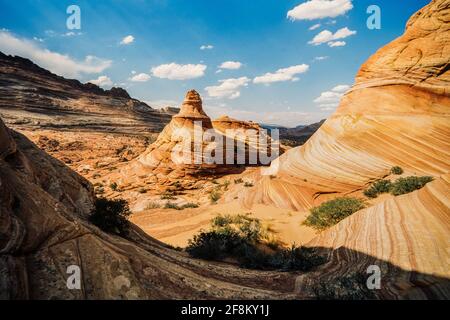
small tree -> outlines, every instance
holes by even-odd
[[[95,225],[104,231],[109,233],[116,234],[122,236],[127,236],[129,229],[129,224],[128,217],[131,213],[127,202],[123,199],[111,200],[104,198],[97,198],[95,201],[95,208],[91,215],[89,216],[89,220]]]

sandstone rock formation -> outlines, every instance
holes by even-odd
[[[180,299],[217,298],[235,299],[242,298],[294,298],[292,293],[294,282],[293,275],[280,273],[247,271],[224,265],[189,259],[185,254],[172,250],[133,227],[129,239],[122,238],[106,234],[87,222],[86,218],[92,209],[93,201],[92,185],[84,179],[56,160],[37,148],[24,136],[6,128],[0,119],[0,299],[149,299],[176,298]],[[67,268],[72,265],[81,267],[81,290],[70,290],[67,286]]]
[[[131,98],[123,88],[113,88],[109,90],[104,90],[91,83],[83,84],[76,80],[70,80],[56,75],[36,65],[29,60],[19,57],[8,56],[0,52],[0,114],[7,124],[16,129],[41,129],[62,130],[66,131],[75,130],[142,135],[158,132],[170,121],[171,114],[153,109],[143,102]]]
[[[135,161],[123,170],[124,176],[129,177],[146,174],[151,174],[157,177],[157,184],[172,184],[177,181],[187,187],[194,187],[198,185],[198,179],[212,178],[226,174],[243,172],[245,165],[249,165],[249,151],[257,153],[259,149],[258,138],[261,130],[257,124],[226,118],[222,118],[212,122],[203,110],[201,96],[194,90],[189,90],[178,114],[174,115],[171,121],[160,134],[155,142]],[[240,130],[240,134],[227,136],[226,129]],[[238,162],[237,153],[244,154],[243,161]],[[250,129],[256,134],[253,138],[247,135]],[[254,164],[258,164],[258,155]],[[263,147],[270,148],[270,143]],[[269,149],[266,153],[271,154]]]
[[[316,205],[327,198],[356,193],[374,180],[388,175],[392,166],[399,165],[409,174],[434,176],[436,180],[417,192],[391,198],[357,213],[322,233],[307,246],[324,248],[330,261],[312,273],[300,276],[297,280],[297,291],[316,296],[318,287],[324,284],[330,288],[344,276],[366,273],[370,265],[380,266],[382,287],[377,294],[384,298],[428,298],[449,297],[450,291],[448,237],[450,233],[450,195],[449,191],[450,149],[450,74],[449,70],[450,56],[450,2],[446,0],[434,0],[410,19],[404,35],[381,49],[362,66],[356,78],[356,84],[343,98],[339,107],[305,145],[290,150],[279,158],[279,170],[275,178],[259,177],[254,187],[247,191],[237,190],[228,196],[243,194],[242,201],[247,207],[259,203],[304,210]]]
[[[344,96],[338,109],[302,147],[289,150],[274,164],[280,166],[275,179],[260,177],[255,189],[249,190],[241,197],[247,206],[257,203],[262,203],[302,210],[309,208],[330,196],[355,192],[364,188],[375,179],[386,176],[392,166],[399,165],[408,173],[431,175],[437,177],[448,172],[450,168],[450,74],[449,70],[450,50],[448,43],[450,36],[450,26],[449,21],[450,1],[436,0],[413,16],[408,22],[404,35],[379,50],[362,66],[356,77],[356,82],[352,89]]]
[[[312,273],[301,276],[297,281],[297,290],[306,294],[308,290],[312,292],[322,283],[329,285],[347,276],[354,274],[367,274],[367,268],[372,265],[380,266],[382,283],[381,298],[390,299],[401,297],[411,299],[434,299],[450,296],[450,272],[448,265],[450,258],[448,243],[450,232],[450,175],[447,174],[418,191],[390,199],[354,214],[337,225],[319,234],[308,246],[326,248],[329,253],[329,262]]]

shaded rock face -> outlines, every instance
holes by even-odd
[[[372,207],[359,211],[335,226],[322,232],[306,246],[326,248],[329,261],[313,272],[297,278],[297,292],[315,294],[321,283],[331,287],[341,279],[355,274],[367,275],[368,266],[376,266],[380,268],[382,290],[378,290],[382,298],[391,299],[401,297],[411,299],[437,299],[450,296],[450,272],[448,265],[450,254],[448,247],[448,236],[450,232],[450,174],[446,174],[415,192],[390,199]]]
[[[86,217],[91,212],[94,198],[91,186],[86,180],[40,150],[22,135],[7,129],[0,119],[0,299],[108,299],[219,298],[232,299],[293,298],[294,276],[281,273],[245,271],[234,267],[219,265],[212,268],[210,263],[190,259],[182,253],[169,249],[133,226],[128,239],[107,235],[86,221]],[[79,266],[81,271],[81,289],[68,289],[67,284],[67,268],[72,265]]]
[[[0,52],[0,114],[7,124],[18,129],[23,129],[78,130],[143,135],[158,132],[170,121],[170,114],[153,109],[143,102],[131,98],[125,89],[115,87],[109,90],[105,90],[92,83],[83,84],[76,80],[66,79],[41,68],[29,60],[20,57],[8,56]]]
[[[303,145],[322,125],[326,120],[322,120],[319,122],[304,126],[300,126],[293,128],[280,128],[280,139],[282,143],[292,147],[297,146]]]
[[[345,94],[337,110],[303,146],[289,150],[279,158],[277,179],[262,177],[256,185],[257,190],[248,191],[243,197],[244,203],[249,206],[256,203],[263,203],[303,210],[319,203],[331,195],[346,194],[363,189],[374,180],[388,175],[390,167],[398,165],[410,174],[439,176],[450,171],[450,91],[450,74],[448,66],[450,62],[450,48],[447,43],[450,38],[450,5],[449,1],[435,0],[413,16],[408,22],[404,35],[379,50],[362,66],[356,77],[356,82],[349,92]]]

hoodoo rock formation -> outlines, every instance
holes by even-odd
[[[245,165],[255,165],[260,162],[257,154],[255,163],[250,162],[249,151],[258,154],[259,147],[258,138],[261,130],[257,124],[225,118],[212,122],[203,110],[201,96],[194,90],[189,90],[178,114],[174,115],[171,121],[160,134],[155,142],[137,159],[124,169],[124,174],[129,177],[137,174],[150,173],[157,177],[158,184],[172,183],[176,180],[185,186],[192,184],[192,180],[197,180],[206,177],[213,177],[226,174],[243,172]],[[271,155],[270,149],[272,145],[268,142],[265,146],[265,154]],[[227,135],[227,129],[235,130],[236,135]],[[238,152],[242,155],[244,160],[239,162]],[[248,135],[249,131],[252,136]]]

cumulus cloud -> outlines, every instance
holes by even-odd
[[[267,73],[261,76],[255,77],[253,80],[254,83],[260,83],[267,84],[275,82],[290,81],[298,81],[299,79],[296,75],[304,73],[308,71],[310,65],[304,64],[296,65],[285,68],[279,69],[273,73]]]
[[[104,75],[100,76],[96,79],[88,81],[90,83],[92,83],[101,87],[111,87],[113,84],[112,80],[108,77]]]
[[[335,40],[342,39],[346,38],[357,33],[356,31],[352,30],[351,30],[347,27],[345,27],[338,30],[333,34],[332,32],[328,30],[324,30],[322,31],[313,38],[309,43],[309,44],[318,45],[325,43],[327,43],[331,46],[330,42],[334,44]],[[335,41],[338,42],[343,42],[341,41]]]
[[[200,50],[210,50],[214,48],[214,46],[209,44],[208,45],[204,45],[200,46]]]
[[[350,0],[310,0],[299,5],[294,8],[287,13],[287,17],[293,20],[310,20],[326,18],[333,18],[344,14],[353,8],[352,1]]]
[[[202,77],[205,73],[207,66],[202,64],[188,64],[182,65],[175,63],[171,63],[169,64],[163,64],[158,66],[151,69],[153,76],[160,78],[168,79],[173,80],[181,80],[192,79]]]
[[[123,45],[128,45],[134,42],[135,38],[133,37],[135,36],[130,35],[126,36],[121,40],[120,44]]]
[[[150,75],[149,75],[145,73],[138,73],[140,74],[135,74],[134,76],[130,78],[131,81],[136,82],[145,82],[151,79]]]
[[[346,45],[346,42],[344,41],[331,41],[333,42],[329,42],[328,45],[331,47],[341,47]]]
[[[350,86],[345,84],[341,84],[336,86],[330,90],[328,91],[322,92],[320,96],[313,101],[317,103],[319,108],[323,111],[327,111],[332,110],[338,106],[340,101],[342,97],[350,88]]]
[[[86,56],[84,60],[80,61],[74,59],[66,55],[51,51],[38,45],[36,41],[25,39],[20,39],[13,35],[7,31],[0,31],[0,51],[6,54],[15,55],[27,58],[31,60],[40,66],[56,74],[70,78],[76,78],[83,74],[93,74],[102,72],[111,66],[112,61],[98,58],[94,56]]]
[[[321,26],[320,22],[319,24],[315,24],[308,29],[311,31],[316,30],[317,29],[321,27]]]
[[[237,61],[225,61],[227,62],[223,62],[219,67],[220,69],[224,69],[235,70],[240,69],[242,65],[242,63]]]
[[[247,86],[250,81],[250,79],[246,77],[242,77],[238,78],[232,78],[223,80],[219,80],[220,85],[214,86],[209,86],[205,88],[209,96],[215,98],[223,98],[234,99],[240,96],[240,88]]]
[[[307,124],[320,121],[326,115],[322,112],[312,112],[290,111],[255,111],[245,110],[241,108],[235,109],[220,104],[213,104],[210,102],[204,102],[204,109],[206,112],[212,119],[217,118],[223,115],[227,115],[236,119],[248,121],[253,121],[257,123],[283,125],[281,126],[293,127],[302,124]]]

